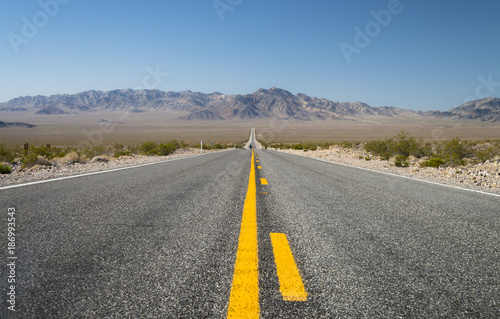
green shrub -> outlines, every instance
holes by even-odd
[[[115,150],[116,151],[120,151],[124,150],[125,146],[122,144],[114,144],[113,147]]]
[[[257,139],[257,140],[265,150],[266,149],[269,147],[269,144],[263,140],[258,138]],[[241,147],[237,147],[237,145],[240,145],[238,144],[234,146],[236,147],[234,148],[239,148]],[[244,144],[246,144],[245,142],[242,146],[241,149],[242,148]]]
[[[87,147],[81,152],[86,158],[91,159],[97,156],[102,155],[106,155],[107,151],[106,147],[105,147],[102,145],[94,145],[96,146],[88,147]]]
[[[332,144],[333,146],[333,144],[326,142],[322,142],[324,143],[319,143],[318,146],[320,149],[329,149]]]
[[[10,149],[9,149],[5,146],[6,145],[0,144],[0,161],[8,162],[12,162],[13,161],[15,157],[15,153]]]
[[[127,147],[128,151],[129,151],[133,154],[139,154],[141,151],[141,145],[128,145]]]
[[[48,159],[52,159],[54,156],[47,147],[43,146],[37,147],[33,145],[30,145],[28,149],[29,150],[25,150],[25,154],[34,154],[42,156]]]
[[[157,153],[157,145],[156,143],[151,141],[148,141],[141,144],[141,152],[147,155],[156,155]]]
[[[28,153],[24,155],[21,160],[22,166],[22,168],[29,168],[36,164],[36,163],[38,159],[38,155],[35,153]]]
[[[205,143],[204,142],[203,147],[199,144],[201,143],[198,143],[190,146],[193,148],[198,149],[202,148],[203,149],[207,149],[207,147]]]
[[[418,141],[413,137],[411,137],[409,132],[402,132],[397,135],[395,140],[392,145],[393,154],[400,155],[407,157],[411,155],[419,158],[423,156],[428,156],[429,151],[431,151],[430,144],[424,144],[422,140]]]
[[[364,147],[364,149],[368,152],[372,153],[373,155],[378,156],[383,160],[388,160],[393,155],[392,148],[393,139],[389,139],[384,141],[378,140],[367,142]]]
[[[5,164],[0,164],[0,174],[10,174],[12,171],[11,167],[9,165]]]
[[[405,157],[414,156],[418,158],[425,156],[433,156],[432,148],[432,144],[428,143],[424,144],[422,140],[417,140],[409,135],[409,133],[401,131],[395,139],[379,140],[372,141],[365,143],[364,149],[375,156],[379,156],[382,160],[387,160],[393,156],[397,155],[401,155]]]
[[[185,145],[183,143],[176,140],[172,140],[165,143],[160,143],[158,144],[154,142],[150,141],[145,142],[141,144],[141,152],[147,155],[155,155],[166,156],[174,152]],[[202,149],[210,149],[211,147],[204,144]],[[200,147],[199,143],[196,147]]]
[[[51,157],[52,158],[54,158],[63,157],[70,152],[71,152],[71,150],[65,149],[63,149],[59,147],[53,147],[50,149]]]
[[[415,148],[415,143],[414,139],[408,136],[410,134],[403,132],[402,132],[397,135],[396,139],[397,140],[392,143],[392,149],[394,154],[402,155],[402,156],[406,157],[410,156],[410,152],[412,148]]]
[[[494,147],[487,147],[486,149],[482,149],[476,150],[474,155],[478,158],[479,161],[483,163],[487,161],[488,160],[492,159],[496,156],[496,152]]]
[[[431,159],[424,161],[420,163],[420,167],[432,167],[437,168],[444,164],[446,162],[440,158],[431,158]]]
[[[168,142],[166,143],[160,143],[157,148],[156,150],[156,154],[162,156],[166,156],[172,153],[176,150],[176,146],[173,144]]]
[[[128,156],[132,155],[132,152],[130,151],[120,150],[122,151],[116,151],[113,156],[116,158],[123,156]]]
[[[433,150],[433,144],[429,143],[431,142],[427,142],[425,143],[421,143],[420,147],[419,148],[417,153],[416,151],[413,155],[418,158],[425,157],[434,157],[435,155],[434,151]]]
[[[301,144],[294,144],[292,147],[293,150],[303,150],[304,148],[305,147]]]
[[[343,148],[353,148],[353,143],[351,142],[346,141],[342,143],[339,145]]]
[[[444,162],[454,165],[464,165],[465,161],[464,159],[473,155],[473,151],[471,145],[465,141],[462,141],[456,138],[448,142],[445,142],[441,147],[440,153],[441,157],[446,161]]]
[[[394,165],[397,167],[409,167],[409,163],[407,157],[403,155],[397,155],[395,159],[395,161]]]
[[[224,147],[222,144],[218,143],[212,146],[214,147],[211,148],[216,149],[223,149],[227,148],[224,144]]]

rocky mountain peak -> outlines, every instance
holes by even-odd
[[[286,90],[275,87],[268,89],[260,88],[253,93],[244,95],[225,95],[219,92],[208,94],[190,91],[174,92],[166,92],[158,90],[137,90],[127,89],[107,91],[92,90],[74,94],[69,94],[45,96],[28,96],[16,98],[4,103],[0,103],[0,112],[21,112],[49,116],[53,115],[107,112],[127,112],[131,110],[135,112],[153,112],[172,111],[180,113],[179,118],[189,120],[220,119],[249,119],[272,118],[306,120],[319,119],[354,119],[364,116],[380,116],[384,117],[407,116],[430,116],[449,117],[455,119],[475,119],[494,122],[500,121],[500,98],[487,98],[466,103],[447,112],[420,112],[392,107],[381,107],[375,108],[361,102],[336,102],[321,98],[311,97],[302,93],[295,95]]]

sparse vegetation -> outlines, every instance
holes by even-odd
[[[142,143],[140,148],[142,153],[146,155],[155,156],[153,155],[162,156],[166,156],[174,152],[180,148],[185,147],[184,143],[180,142],[176,140],[172,140],[164,143],[158,143],[151,141],[149,141]],[[122,149],[118,152],[124,152]],[[127,154],[130,155],[130,153]]]
[[[246,141],[242,141],[242,142],[237,143],[233,146],[237,149],[242,149],[246,143]],[[267,150],[267,145],[265,147]]]
[[[390,146],[392,142],[392,139],[388,139],[390,140],[380,141],[379,140],[367,142],[364,147],[365,150],[370,153],[374,156],[378,156],[383,160],[388,160],[392,155],[392,151]]]
[[[84,148],[83,151],[79,152],[81,156],[83,154],[87,159],[91,159],[97,156],[103,155],[107,155],[110,151],[109,149],[102,145],[94,145],[96,146],[88,147]]]
[[[403,155],[397,155],[395,159],[395,161],[394,165],[397,167],[409,167],[410,165],[407,157]]]
[[[155,142],[150,141],[142,143],[141,147],[142,153],[146,154],[147,155],[155,155],[156,153],[157,145]]]
[[[448,142],[443,143],[439,149],[438,152],[442,157],[448,165],[453,166],[459,165],[463,165],[466,163],[465,158],[471,158],[474,154],[473,150],[469,142],[458,140],[460,139],[456,138]]]
[[[236,144],[230,143],[226,144],[218,143],[203,143],[203,150],[212,150],[221,149],[238,148],[240,149],[243,148],[247,141],[243,141],[245,142],[240,142]],[[198,144],[191,145],[190,147],[198,149],[202,148],[201,147],[200,143],[196,143]]]
[[[0,164],[0,174],[10,174],[12,171],[11,167],[7,164]]]
[[[182,147],[187,147],[187,145],[176,140],[172,140],[164,143],[146,142],[139,145],[128,145],[116,144],[112,146],[100,145],[74,147],[70,146],[61,147],[57,146],[51,147],[48,145],[41,146],[29,145],[27,149],[20,147],[8,147],[0,143],[0,163],[21,164],[20,169],[27,169],[36,165],[47,166],[58,164],[63,165],[86,162],[91,159],[100,156],[117,158],[123,156],[129,156],[135,154],[158,155],[167,155]],[[224,147],[219,144],[213,147],[215,148]]]
[[[445,162],[440,158],[433,158],[428,160],[427,160],[420,163],[420,167],[432,167],[437,168],[444,164]]]
[[[351,142],[346,142],[348,141],[341,143],[340,145],[344,148],[353,148],[353,143]]]
[[[402,132],[393,139],[371,141],[366,143],[364,148],[374,156],[378,156],[385,161],[395,156],[395,166],[406,167],[405,163],[407,158],[411,156],[416,158],[429,157],[430,159],[419,164],[423,167],[458,166],[464,166],[468,161],[483,162],[492,159],[500,154],[499,142],[489,146],[485,146],[477,142],[463,141],[457,138],[447,141],[437,143],[423,142],[412,137],[407,133]]]
[[[417,164],[423,167],[463,166],[469,163],[473,164],[478,163],[482,163],[500,156],[500,140],[472,141],[466,141],[455,138],[450,140],[433,142],[414,138],[407,132],[401,132],[394,137],[383,140],[374,140],[363,143],[346,141],[336,144],[324,142],[320,143],[297,143],[293,144],[277,143],[265,144],[271,148],[280,149],[306,150],[327,149],[332,145],[337,145],[345,149],[364,149],[369,155],[358,155],[358,159],[364,159],[370,162],[375,156],[383,160],[390,160],[395,162],[392,165],[399,167],[409,167],[412,160],[423,158],[429,158]]]
[[[0,145],[0,162],[12,162],[15,156],[15,151],[6,147],[5,145],[1,144]]]
[[[424,167],[461,166],[468,164],[482,163],[496,159],[500,156],[500,140],[467,141],[456,138],[445,141],[426,141],[412,137],[408,132],[401,132],[392,138],[381,140],[368,141],[364,143],[357,141],[344,141],[339,143],[323,142],[286,143],[278,142],[271,143],[260,138],[259,141],[264,148],[289,149],[305,151],[314,151],[320,149],[328,149],[334,144],[349,151],[364,150],[356,157],[369,161],[377,157],[383,160],[391,160],[392,165],[399,167],[408,167],[412,163]],[[166,142],[147,141],[139,144],[127,145],[122,144],[83,146],[43,146],[29,145],[28,149],[23,149],[22,145],[12,146],[0,145],[0,163],[4,163],[2,170],[7,171],[7,166],[11,169],[17,165],[23,170],[37,165],[44,166],[58,164],[82,163],[88,161],[97,156],[102,156],[118,158],[122,156],[132,156],[136,154],[142,154],[150,156],[163,156],[171,154],[180,148],[190,147],[200,149],[200,144],[188,145],[178,140],[171,140]],[[233,148],[242,148],[247,141],[236,143],[208,142],[203,144],[203,150],[211,150]],[[419,157],[425,159],[418,161]]]
[[[133,154],[131,151],[125,150],[118,150],[120,151],[115,151],[113,155],[113,157],[118,158],[122,156],[129,156]]]

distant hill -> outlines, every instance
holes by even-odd
[[[198,112],[194,112],[186,116],[182,117],[180,117],[180,119],[187,120],[221,120],[225,119],[215,112],[208,110],[203,110]]]
[[[59,108],[60,107],[52,106],[46,106],[36,112],[35,114],[52,115],[56,115],[69,114],[69,112],[66,112]]]
[[[4,103],[0,103],[0,111],[21,111],[39,115],[80,114],[102,112],[139,112],[163,111],[176,112],[178,118],[184,120],[262,119],[269,118],[305,120],[338,120],[345,119],[354,120],[364,117],[447,117],[454,119],[470,119],[494,122],[500,121],[499,98],[490,98],[470,102],[446,112],[433,111],[429,112],[423,112],[389,106],[385,107],[373,107],[361,102],[336,102],[321,98],[311,97],[301,93],[295,95],[283,89],[273,87],[269,89],[260,89],[253,93],[244,95],[227,95],[217,92],[208,94],[190,91],[176,92],[166,92],[158,90],[139,90],[87,91],[72,95],[30,96],[16,98]]]
[[[19,127],[32,128],[37,126],[31,124],[20,122],[6,122],[0,121],[0,128],[7,127]]]
[[[492,122],[500,122],[500,98],[488,98],[477,100],[469,102],[445,112],[440,112],[434,115],[458,119],[465,119],[478,120]]]

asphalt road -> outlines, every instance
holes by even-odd
[[[2,263],[0,270],[1,318],[224,318],[227,312],[243,210],[249,179],[251,150],[233,150],[136,168],[9,189],[0,189],[0,209],[2,216],[0,244]],[[258,149],[256,168],[256,196],[258,239],[260,318],[500,318],[500,197],[473,192],[332,164],[297,156]],[[306,301],[282,301],[270,234],[276,232],[286,235],[308,296]],[[8,210],[9,206],[15,208],[16,265],[15,312],[8,310]],[[261,178],[265,178],[269,185],[261,185]]]

